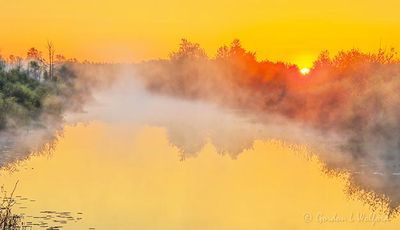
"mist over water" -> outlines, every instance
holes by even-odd
[[[277,114],[265,114],[202,100],[162,94],[149,90],[136,66],[118,66],[102,67],[102,71],[95,71],[97,79],[109,79],[98,83],[91,92],[92,100],[86,103],[83,111],[65,114],[65,137],[60,136],[53,153],[54,157],[47,159],[39,155],[29,158],[19,166],[16,174],[2,177],[10,185],[18,178],[23,178],[21,192],[35,200],[41,200],[51,196],[49,188],[59,188],[61,194],[53,197],[50,202],[40,203],[33,210],[38,213],[49,208],[53,210],[83,212],[90,223],[79,224],[70,226],[109,226],[113,224],[109,216],[122,211],[118,224],[125,227],[123,219],[135,212],[136,222],[126,222],[127,226],[161,226],[167,225],[183,228],[194,225],[218,229],[236,226],[260,228],[283,225],[288,229],[297,226],[309,227],[304,220],[304,215],[317,216],[321,214],[330,219],[338,212],[348,223],[351,216],[376,214],[383,219],[397,207],[398,180],[395,174],[391,178],[381,175],[379,171],[374,172],[369,165],[358,165],[353,167],[354,161],[337,149],[343,142],[343,136],[333,132],[327,132]],[[240,223],[221,214],[210,212],[210,207],[214,207],[215,202],[221,202],[220,211],[225,213],[232,209],[232,215],[238,218],[245,216],[248,220]],[[346,173],[333,175],[325,172],[327,164],[337,169],[344,169]],[[77,200],[69,205],[59,201],[67,196],[62,190],[68,191],[68,197]],[[172,214],[153,223],[148,214],[155,218],[165,212]],[[387,229],[396,228],[395,218],[384,222]],[[152,189],[167,192],[167,195],[145,194]],[[336,221],[330,221],[323,228],[335,228]],[[266,224],[263,213],[274,213]],[[100,201],[105,201],[100,211],[93,210]],[[121,195],[117,203],[113,203],[116,190]],[[87,68],[83,76],[95,75]],[[43,180],[39,186],[27,181]],[[365,227],[365,220],[360,220],[356,225]],[[312,228],[319,229],[321,223],[315,222]],[[347,223],[342,228],[351,228],[355,225]],[[355,171],[361,167],[366,167],[365,172]],[[233,192],[232,198],[222,197]],[[139,215],[140,210],[145,210],[146,214]],[[383,193],[388,199],[380,199]],[[167,206],[158,206],[165,201]],[[274,209],[280,209],[278,216]],[[324,212],[328,206],[330,212]],[[288,213],[295,206],[300,206]],[[151,203],[144,204],[140,200]],[[324,203],[329,198],[334,199]],[[96,215],[102,216],[102,221]],[[272,201],[279,197],[279,201]]]
[[[397,178],[395,174],[387,180],[382,180],[382,175],[377,171],[371,171],[370,165],[353,165],[354,161],[343,152],[338,151],[344,140],[342,135],[322,131],[278,115],[268,115],[237,109],[232,109],[202,100],[195,100],[172,96],[166,96],[149,91],[135,67],[126,66],[114,75],[113,83],[108,87],[95,91],[93,95],[94,101],[86,106],[85,113],[72,114],[66,118],[69,123],[98,121],[113,124],[133,124],[137,127],[144,125],[165,127],[168,139],[180,150],[180,160],[196,156],[207,143],[211,143],[219,154],[226,154],[234,158],[247,149],[251,149],[255,140],[265,140],[278,139],[290,144],[307,145],[312,153],[317,155],[322,162],[331,168],[343,170],[350,173],[351,186],[359,187],[388,197],[393,208],[397,207]],[[366,171],[361,172],[357,169],[365,167]]]
[[[322,52],[309,73],[302,74],[297,66],[285,63],[257,60],[254,53],[244,49],[238,40],[234,40],[230,45],[219,48],[215,57],[207,57],[200,45],[183,39],[177,51],[172,53],[169,60],[149,61],[139,67],[140,77],[148,90],[156,94],[172,96],[195,101],[205,101],[223,108],[233,109],[240,112],[240,115],[252,116],[259,122],[266,126],[277,126],[277,136],[288,142],[297,141],[309,146],[319,148],[316,152],[326,164],[328,170],[351,172],[353,184],[363,189],[373,191],[390,198],[393,208],[398,206],[400,199],[398,192],[400,181],[399,141],[397,128],[400,123],[398,117],[399,112],[398,105],[400,100],[398,95],[400,64],[393,49],[388,51],[380,49],[375,53],[364,53],[356,49],[340,52],[335,56],[331,57],[328,52]]]
[[[7,164],[22,160],[34,152],[41,151],[43,147],[48,143],[54,141],[56,135],[55,130],[40,129],[32,130],[20,130],[16,132],[4,132],[0,134],[0,167],[8,166]]]
[[[125,67],[113,82],[112,86],[93,92],[93,103],[88,103],[83,113],[71,113],[65,118],[68,123],[99,121],[114,124],[135,124],[139,126],[145,125],[165,127],[171,142],[178,146],[184,154],[194,155],[208,142],[212,142],[220,153],[226,153],[234,157],[245,149],[250,148],[255,140],[282,139],[300,144],[306,139],[314,139],[313,143],[315,148],[321,140],[329,138],[334,142],[334,136],[328,137],[322,137],[311,132],[304,132],[307,127],[296,124],[282,118],[274,116],[268,117],[276,122],[267,123],[255,114],[246,114],[239,110],[220,107],[214,104],[201,101],[186,100],[182,98],[159,95],[148,91],[133,67]],[[263,119],[269,118],[264,115]]]

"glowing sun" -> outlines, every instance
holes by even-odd
[[[300,68],[300,73],[303,75],[308,75],[310,73],[310,69],[308,68],[302,68],[301,70]]]

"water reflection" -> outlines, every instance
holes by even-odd
[[[57,140],[57,138],[61,133],[61,128],[59,127],[57,128],[52,126],[47,128],[44,127],[40,128],[27,128],[26,130],[4,131],[0,132],[0,167],[12,167],[12,163],[22,160],[27,157],[31,154],[35,152],[45,152],[50,150],[53,146]]]
[[[17,165],[14,173],[2,169],[0,182],[10,189],[19,179],[19,185],[16,194],[25,200],[14,208],[16,212],[25,214],[35,228],[50,226],[44,224],[45,219],[57,218],[58,222],[53,222],[51,226],[61,226],[65,229],[227,229],[352,229],[357,227],[364,229],[396,229],[400,226],[397,216],[387,220],[387,210],[384,203],[371,206],[355,196],[350,196],[346,193],[348,182],[346,175],[332,176],[323,173],[323,167],[317,159],[308,155],[306,148],[287,145],[279,141],[256,141],[251,149],[246,150],[235,159],[225,155],[218,154],[212,144],[206,144],[196,156],[180,161],[180,152],[175,146],[169,143],[165,129],[158,127],[140,127],[121,124],[90,123],[92,124],[66,127],[64,137],[59,140],[52,155],[35,155]]]

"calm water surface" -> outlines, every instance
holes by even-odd
[[[214,146],[208,142],[195,157],[189,157],[182,162],[179,149],[169,142],[166,131],[163,127],[94,122],[83,125],[68,126],[52,152],[35,155],[15,166],[12,171],[3,169],[0,175],[0,181],[7,190],[11,190],[15,183],[19,181],[15,194],[18,202],[13,211],[26,214],[24,221],[32,225],[34,229],[44,229],[51,226],[59,226],[63,229],[183,229],[213,229],[217,230],[234,229],[400,229],[399,218],[385,219],[384,209],[378,206],[374,209],[355,197],[350,197],[345,193],[347,181],[345,176],[339,177],[328,176],[322,172],[320,161],[313,157],[307,157],[307,148],[289,146],[279,141],[256,141],[250,149],[243,151],[235,160],[226,155],[217,154]]]

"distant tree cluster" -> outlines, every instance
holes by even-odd
[[[331,121],[339,115],[342,106],[346,106],[345,98],[364,93],[365,87],[374,87],[373,82],[378,82],[383,79],[383,75],[391,80],[400,73],[400,63],[394,49],[386,50],[381,49],[374,53],[365,53],[356,49],[340,52],[331,58],[327,50],[320,54],[307,77],[301,74],[297,65],[281,62],[274,62],[267,60],[258,61],[255,52],[250,52],[243,48],[239,40],[234,40],[231,44],[220,47],[214,57],[209,58],[199,44],[182,39],[177,51],[171,53],[169,60],[158,60],[145,62],[139,65],[139,71],[147,87],[154,92],[168,94],[192,99],[209,100],[226,105],[244,109],[258,110],[281,114],[291,118],[300,119],[318,126],[329,126]],[[310,113],[316,109],[318,112]]]
[[[171,53],[169,60],[162,60],[145,62],[139,65],[139,71],[149,89],[158,92],[192,98],[202,99],[206,98],[218,101],[222,103],[232,103],[236,104],[245,103],[249,103],[247,95],[239,92],[251,90],[260,97],[264,97],[265,103],[271,103],[280,99],[280,95],[285,93],[289,81],[296,76],[300,76],[297,66],[281,62],[276,63],[269,61],[257,61],[255,53],[245,50],[242,46],[239,40],[235,40],[229,45],[224,45],[218,49],[215,57],[211,58],[207,56],[205,51],[197,43],[193,43],[183,38],[180,44],[179,49],[175,52]]]
[[[189,100],[203,100],[215,103],[228,108],[257,115],[267,122],[271,116],[299,124],[323,133],[339,133],[341,138],[340,150],[348,153],[351,158],[361,160],[374,158],[378,162],[384,162],[382,171],[392,168],[391,162],[400,162],[400,109],[400,62],[394,49],[386,50],[381,49],[374,53],[366,53],[356,49],[340,52],[332,57],[327,51],[322,52],[307,75],[300,74],[298,66],[282,62],[258,61],[254,53],[243,48],[238,40],[219,48],[215,57],[207,57],[200,45],[183,39],[178,50],[172,53],[170,59],[145,62],[139,65],[139,72],[147,88],[156,93],[170,95]]]
[[[16,129],[20,127],[35,126],[40,126],[44,125],[48,122],[56,122],[61,119],[63,112],[68,109],[77,109],[80,105],[80,101],[86,92],[76,83],[76,76],[72,66],[72,62],[67,60],[61,55],[55,55],[54,47],[50,42],[48,46],[49,52],[49,56],[47,60],[43,57],[41,52],[34,48],[28,50],[26,58],[22,58],[11,55],[8,59],[0,59],[0,130],[11,129]]]

